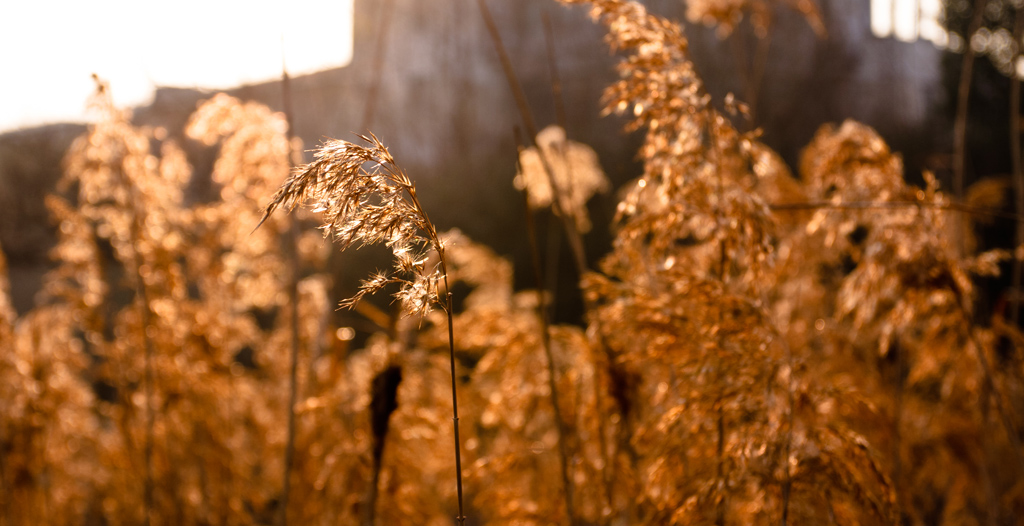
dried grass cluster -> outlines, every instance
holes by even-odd
[[[0,265],[0,526],[104,524],[445,524],[467,515],[474,524],[1009,524],[1024,513],[1024,468],[1018,425],[1024,402],[1023,335],[999,314],[982,321],[974,309],[978,277],[997,273],[1008,252],[973,253],[963,219],[928,173],[924,189],[906,183],[901,160],[871,128],[852,122],[822,128],[802,154],[798,180],[755,132],[740,131],[742,114],[716,110],[694,68],[680,25],[648,14],[640,4],[621,0],[564,1],[588,5],[623,58],[605,110],[633,115],[632,129],[643,131],[643,173],[625,189],[615,217],[613,250],[580,283],[587,309],[586,327],[547,324],[548,291],[515,291],[512,265],[458,231],[438,232],[421,207],[412,181],[376,136],[324,144],[313,162],[289,174],[293,150],[283,115],[219,94],[199,107],[186,128],[188,137],[220,150],[213,174],[219,200],[189,204],[184,191],[193,174],[182,151],[158,129],[138,128],[110,104],[102,85],[97,100],[105,116],[70,150],[61,194],[48,200],[61,237],[37,308],[19,317],[11,307],[4,259]],[[369,277],[345,307],[376,291],[392,291],[407,319],[390,320],[359,349],[348,349],[352,329],[334,326],[324,250],[313,231],[298,239],[299,257],[287,257],[292,222],[315,217],[342,248],[382,242],[395,256],[394,268]],[[521,154],[520,180],[534,207],[553,206],[581,233],[591,228],[584,203],[607,185],[591,151],[552,128]],[[738,15],[768,3],[706,2],[691,5],[691,16],[712,17],[727,31]],[[296,337],[296,404],[290,406],[289,348]],[[272,212],[308,204],[316,213],[290,219]],[[457,281],[470,291],[456,312],[449,294]],[[464,418],[452,427],[452,402]]]

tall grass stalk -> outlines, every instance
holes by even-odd
[[[554,42],[554,33],[552,23],[549,15],[546,10],[542,15],[542,21],[544,30],[545,40],[546,55],[551,83],[552,97],[555,105],[556,121],[561,128],[568,131],[567,117],[563,92],[556,56]]]
[[[966,143],[969,102],[973,69],[976,53],[971,43],[972,39],[983,23],[985,9],[987,4],[987,0],[975,0],[972,17],[965,39],[965,48],[961,66],[961,72],[959,81],[954,129],[953,176],[953,194],[958,200],[962,200],[964,196],[964,184],[966,160]]]
[[[144,344],[144,386],[145,430],[144,457],[145,461],[144,500],[144,512],[143,525],[149,526],[151,522],[151,515],[154,508],[154,496],[155,480],[153,466],[153,452],[155,420],[153,406],[153,384],[154,380],[153,367],[153,344],[147,330],[150,326],[152,317],[144,278],[142,274],[142,264],[137,252],[134,256],[136,287],[136,300],[140,305],[140,313],[141,333]],[[133,214],[131,227],[133,239],[141,240],[141,229],[139,218]]]
[[[565,494],[566,511],[570,524],[575,524],[575,518],[573,502],[573,485],[569,470],[569,454],[566,439],[567,434],[561,412],[558,395],[555,364],[551,346],[550,321],[550,310],[545,289],[545,279],[538,246],[535,224],[530,206],[529,187],[523,187],[523,200],[529,249],[538,295],[537,309],[541,324],[541,339],[548,370],[548,384],[558,436],[558,445],[561,464],[561,472]],[[517,159],[522,148],[518,130],[516,135]]]
[[[556,178],[544,150],[536,141],[538,130],[525,96],[495,23],[485,0],[477,0],[480,12],[493,44],[522,120],[527,135],[535,147],[552,192],[552,209],[562,222],[573,256],[578,275],[582,277],[588,270],[582,237],[571,211],[563,209],[561,196],[564,192]],[[551,400],[557,425],[559,449],[567,515],[570,524],[576,524],[576,515],[573,503],[573,485],[569,470],[570,460],[566,444],[566,432],[561,415],[555,382],[555,368],[550,347],[550,336],[545,311],[542,315],[542,325],[544,346],[550,380]],[[554,60],[550,24],[545,17],[548,59],[552,77],[552,88],[557,107],[561,108],[561,88]],[[565,121],[564,108],[559,112],[559,120]],[[543,298],[540,307],[545,307]],[[543,278],[538,274],[538,280]],[[544,281],[539,281],[539,287]]]
[[[383,0],[380,4],[380,19],[377,31],[370,84],[368,88],[364,106],[364,112],[360,131],[364,132],[371,127],[380,93],[380,86],[383,73],[383,68],[387,52],[388,35],[394,8],[394,0]]]
[[[1019,247],[1024,244],[1024,172],[1021,165],[1021,157],[1020,76],[1015,72],[1011,77],[1009,126],[1010,132],[1010,149],[1013,181],[1015,196],[1015,211],[1017,215],[1015,238],[1015,246]],[[1019,314],[1020,308],[1022,273],[1022,261],[1020,257],[1016,257],[1013,264],[1012,277],[1010,324],[1020,324]],[[1018,60],[1021,56],[1021,39],[1024,32],[1024,6],[1016,7],[1013,32],[1013,38],[1017,49],[1015,55]]]
[[[139,247],[143,245],[143,228],[144,217],[140,217],[145,207],[139,188],[126,171],[126,167],[122,165],[119,169],[113,171],[117,178],[116,183],[121,186],[125,193],[131,243],[131,280],[135,288],[135,300],[139,305],[140,335],[143,342],[144,362],[143,380],[144,414],[144,459],[145,473],[143,487],[143,525],[150,526],[154,509],[155,478],[153,462],[155,417],[153,405],[154,377],[153,365],[154,357],[154,345],[149,331],[153,316],[150,306],[150,300],[146,287],[143,256],[139,252]],[[107,84],[94,74],[93,79],[97,87],[96,96],[104,110],[113,115],[112,98]],[[126,151],[118,151],[118,155],[127,155]]]
[[[298,292],[299,266],[297,251],[298,231],[296,218],[291,218],[286,239],[286,259],[289,272],[288,283],[290,330],[290,357],[289,392],[287,414],[287,435],[284,461],[281,503],[278,511],[277,522],[278,526],[287,526],[287,512],[290,496],[292,467],[294,463],[295,441],[296,432],[295,411],[298,396],[297,381],[298,358],[300,345],[299,338],[299,296]],[[293,161],[292,149],[293,121],[290,92],[290,78],[285,67],[282,67],[282,99],[287,126],[288,152],[289,167]]]
[[[459,525],[465,522],[454,345],[453,305],[444,245],[418,199],[415,186],[377,137],[372,134],[360,137],[368,146],[337,140],[327,141],[316,154],[313,162],[298,169],[277,192],[265,210],[261,224],[279,207],[290,209],[312,202],[314,211],[324,213],[324,234],[332,234],[343,250],[354,245],[385,244],[395,255],[395,267],[388,271],[380,271],[363,281],[357,293],[341,303],[342,307],[353,308],[363,296],[377,292],[390,285],[399,285],[399,291],[394,294],[407,315],[427,315],[435,305],[445,311],[447,320],[452,392],[454,443]]]
[[[477,0],[480,12],[499,58],[505,76],[514,98],[524,126],[525,131],[531,142],[536,146],[536,138],[539,133],[525,96],[503,43],[499,32],[485,0]],[[579,275],[582,276],[588,269],[582,237],[574,225],[572,216],[570,211],[561,209],[560,199],[555,198],[552,203],[553,209],[563,222],[565,230]],[[555,177],[549,161],[543,151],[538,147],[540,160],[553,192],[556,196],[564,193]]]

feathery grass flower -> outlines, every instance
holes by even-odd
[[[399,284],[401,288],[395,295],[407,314],[427,314],[435,303],[444,307],[439,294],[439,286],[446,276],[443,245],[434,227],[419,203],[414,185],[377,137],[371,134],[361,138],[369,144],[364,146],[341,140],[328,141],[316,154],[315,160],[292,175],[278,191],[266,209],[263,220],[281,206],[291,209],[305,203],[311,203],[313,210],[323,214],[325,236],[332,234],[343,250],[350,247],[382,243],[391,249],[395,257],[394,269],[376,273],[362,282],[358,292],[352,297],[341,302],[341,306],[351,308],[364,296],[378,291],[390,284]]]
[[[278,207],[285,206],[290,210],[301,204],[312,202],[314,211],[323,213],[325,235],[333,234],[344,250],[350,246],[382,243],[391,248],[396,260],[393,270],[379,272],[364,280],[356,294],[340,304],[344,307],[352,307],[364,296],[378,291],[393,282],[401,286],[395,297],[400,300],[406,313],[424,315],[437,303],[447,314],[451,373],[459,522],[464,524],[462,477],[454,347],[453,310],[443,243],[419,202],[414,185],[378,138],[372,134],[361,137],[369,146],[362,146],[342,140],[330,140],[316,153],[314,161],[295,172],[276,193],[265,211],[261,225]],[[446,292],[444,302],[440,297],[439,289],[442,282]]]

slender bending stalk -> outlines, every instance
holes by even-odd
[[[454,440],[455,460],[457,476],[457,493],[459,514],[457,518],[460,525],[464,523],[466,518],[463,507],[463,493],[459,428],[455,364],[452,294],[449,289],[446,270],[443,270],[445,287],[447,291],[445,308],[448,326],[449,343],[452,386],[453,414]]]
[[[132,207],[131,222],[131,237],[134,248],[132,258],[136,283],[136,300],[140,305],[140,321],[144,350],[144,395],[145,429],[144,455],[145,475],[143,488],[144,510],[143,525],[150,526],[154,506],[155,479],[153,465],[153,453],[155,418],[152,399],[154,379],[153,364],[153,344],[148,329],[152,322],[152,314],[142,270],[143,264],[138,248],[142,243],[142,220],[138,211],[142,209],[137,190],[127,176],[121,173],[122,183],[127,190]]]
[[[299,350],[298,305],[298,283],[299,275],[297,251],[297,239],[298,233],[296,220],[292,219],[289,223],[289,229],[286,242],[287,261],[290,271],[288,290],[290,307],[289,311],[291,328],[290,341],[290,362],[289,393],[287,419],[287,437],[283,470],[283,483],[281,501],[278,511],[277,524],[283,526],[287,525],[287,514],[290,492],[290,473],[294,461],[296,426],[295,421],[295,406],[297,402],[297,375]],[[282,73],[282,95],[285,114],[288,126],[287,132],[289,165],[292,161],[291,142],[293,134],[293,126],[290,95],[290,79],[285,68]]]
[[[987,357],[983,346],[974,330],[974,322],[968,313],[968,331],[971,345],[982,369],[984,381],[999,416],[1012,449],[1018,470],[1018,475],[1024,476],[1024,453],[1017,428],[1012,419],[1010,411],[1003,399],[998,386],[995,381],[995,376]]]
[[[387,36],[391,23],[394,0],[384,0],[381,5],[380,23],[377,30],[377,37],[375,45],[371,83],[367,93],[362,122],[360,130],[365,132],[372,124],[380,89],[383,67],[387,49]]]
[[[954,126],[953,179],[953,186],[954,196],[959,200],[963,198],[964,184],[966,137],[969,100],[975,52],[971,44],[972,38],[981,25],[987,0],[975,0],[972,18],[965,39],[965,51],[961,67],[961,73],[958,90],[957,111]]]
[[[716,467],[717,477],[717,482],[723,489],[723,493],[717,500],[715,520],[715,526],[724,526],[725,522],[728,503],[728,496],[724,490],[728,489],[727,474],[725,470],[726,454],[725,444],[726,436],[724,404],[725,400],[724,388],[720,387],[715,408],[717,415],[717,440],[716,449],[717,463]],[[727,284],[729,273],[730,261],[725,238],[719,241],[719,258],[718,279],[724,291]],[[716,190],[721,202],[724,201],[725,195],[722,170],[718,170],[716,180]],[[720,204],[716,204],[714,213],[720,225],[727,224],[725,220],[726,213]],[[722,353],[725,347],[725,337],[723,332],[719,331],[716,338],[717,352]],[[719,359],[717,367],[722,386],[729,384],[729,379],[723,371],[724,367]],[[707,152],[709,157],[719,157],[721,153],[716,147]],[[719,310],[719,314],[724,324],[725,318]],[[714,134],[712,130],[708,130],[710,135]]]
[[[494,45],[510,88],[511,89],[527,135],[531,142],[535,142],[538,131],[524,93],[513,68],[500,36],[498,29],[484,0],[477,0],[482,17]],[[588,269],[582,237],[574,225],[574,220],[570,211],[562,210],[559,199],[552,199],[552,206],[555,212],[561,219],[571,248],[578,273],[581,277]],[[554,194],[558,196],[563,194],[547,159],[542,149],[537,147],[540,160]]]
[[[750,84],[747,88],[747,100],[749,116],[749,126],[751,130],[756,127],[758,120],[759,100],[763,85],[763,81],[767,68],[768,60],[774,33],[774,23],[768,30],[767,34],[757,39],[757,47],[750,77]]]
[[[1012,418],[1011,408],[1004,401],[992,367],[985,352],[985,347],[980,340],[975,330],[976,324],[973,310],[970,303],[970,299],[958,294],[958,303],[965,321],[969,345],[981,367],[984,383],[1002,423],[1003,427],[1011,446],[1018,469],[1018,476],[1024,476],[1024,453],[1017,428]]]
[[[146,427],[144,452],[146,473],[144,488],[144,509],[145,515],[143,525],[149,526],[154,505],[154,492],[155,482],[153,466],[153,453],[155,418],[152,401],[154,377],[153,370],[153,345],[147,330],[151,323],[151,314],[143,276],[141,272],[141,263],[136,252],[136,262],[137,276],[139,281],[137,291],[138,300],[141,304],[141,320],[144,343],[145,409]],[[137,217],[133,224],[133,229],[138,233],[140,229]]]
[[[792,488],[792,473],[789,460],[792,449],[795,415],[794,382],[793,378],[795,373],[793,354],[791,349],[784,339],[779,338],[785,346],[786,362],[789,370],[787,381],[787,426],[783,458],[784,478],[782,486],[782,503],[781,526],[788,526],[789,512]]]
[[[781,491],[782,505],[781,518],[780,522],[781,526],[788,526],[789,522],[790,505],[792,496],[793,475],[789,459],[792,453],[795,421],[795,384],[794,377],[796,373],[796,365],[792,348],[781,333],[776,332],[777,340],[784,347],[786,364],[788,369],[787,382],[787,404],[786,433],[783,452],[782,462],[784,473]],[[803,298],[803,287],[798,287],[798,291],[795,298]],[[797,309],[803,304],[798,300]]]
[[[1011,75],[1010,106],[1010,145],[1015,196],[1015,204],[1017,217],[1016,226],[1016,247],[1024,245],[1024,173],[1021,166],[1020,93],[1020,79],[1015,68]],[[1022,275],[1022,262],[1020,258],[1015,258],[1012,275],[1012,286],[1010,323],[1020,324],[1019,316]],[[1013,36],[1015,44],[1018,48],[1015,55],[1018,61],[1021,56],[1019,48],[1024,27],[1024,6],[1016,8]],[[1012,63],[1016,66],[1016,59]]]
[[[541,15],[545,33],[545,42],[547,59],[551,81],[552,98],[554,102],[556,115],[556,121],[563,130],[568,130],[567,123],[567,117],[561,81],[556,58],[554,46],[554,33],[550,17],[546,11]]]
[[[137,189],[126,174],[119,172],[122,184],[127,191],[131,208],[131,236],[133,247],[132,262],[136,284],[136,299],[140,305],[140,320],[144,349],[144,390],[145,436],[144,451],[145,477],[143,489],[144,505],[143,525],[150,526],[154,505],[155,479],[153,465],[153,456],[155,417],[153,406],[153,386],[154,382],[153,361],[154,352],[153,343],[148,330],[152,322],[152,313],[150,309],[148,295],[142,269],[144,264],[137,248],[143,243],[143,220],[139,211],[144,209]]]
[[[127,242],[132,248],[124,271],[131,277],[139,313],[140,334],[143,346],[144,469],[143,491],[143,526],[149,526],[154,515],[155,499],[155,478],[153,461],[155,436],[155,413],[153,405],[153,397],[155,380],[154,365],[155,352],[153,338],[149,331],[153,321],[144,269],[147,265],[142,248],[148,244],[145,227],[147,206],[145,192],[139,186],[139,178],[144,176],[135,170],[136,165],[132,158],[140,154],[139,150],[132,147],[123,136],[103,146],[109,149],[112,163],[107,165],[111,170],[112,188],[106,189],[102,199],[125,212],[129,231]],[[104,120],[109,124],[115,124],[121,118],[113,108],[108,85],[93,73],[92,79],[96,84],[96,100],[106,114]],[[126,444],[134,443],[129,427],[129,415],[134,416],[134,411],[125,411],[121,418],[121,428]],[[123,401],[128,408],[134,406],[129,395]],[[93,140],[90,136],[90,145],[98,146]],[[110,141],[111,137],[107,136],[100,141]],[[122,379],[128,371],[121,370]],[[81,171],[78,180],[83,181]]]
[[[898,345],[889,352],[895,352],[897,361],[894,385],[894,412],[892,424],[892,466],[891,475],[894,492],[898,497],[901,493],[901,482],[903,469],[901,452],[903,445],[901,430],[904,407],[904,395],[906,388],[905,382],[906,368],[906,352],[902,347]]]
[[[502,41],[498,29],[484,0],[477,0],[481,15],[494,45],[510,88],[512,92],[526,132],[531,142],[535,142],[538,131],[524,94]],[[569,460],[560,408],[558,403],[554,364],[550,346],[550,338],[545,311],[542,315],[543,333],[542,337],[549,370],[549,385],[559,436],[559,448],[562,464],[563,485],[566,497],[566,508],[570,524],[577,524],[573,502],[573,487],[568,464]],[[546,156],[542,148],[537,147],[538,156],[554,195],[552,206],[555,213],[563,222],[563,228],[566,232],[579,276],[583,276],[588,269],[582,237],[570,212],[562,209],[559,196],[563,193]],[[552,37],[548,36],[549,65],[552,71],[553,85],[556,101],[560,98],[561,90],[550,42]],[[538,273],[538,279],[543,279],[538,268],[534,270]],[[546,26],[550,34],[550,23],[546,21]],[[564,119],[564,109],[560,114],[560,119]],[[544,281],[538,281],[538,286],[542,286]]]
[[[567,433],[565,429],[560,407],[556,382],[556,372],[553,353],[551,348],[550,327],[550,313],[544,291],[544,273],[539,253],[535,226],[529,205],[528,188],[524,188],[524,206],[528,241],[539,300],[537,308],[541,324],[542,338],[542,344],[547,362],[549,391],[558,435],[558,442],[565,499],[566,511],[570,524],[576,524],[573,500],[574,496],[574,488],[570,474],[569,463],[570,456],[566,442]],[[520,147],[517,128],[517,149]]]
[[[400,290],[395,295],[408,315],[424,315],[437,305],[446,312],[448,321],[458,506],[458,523],[464,524],[463,492],[454,347],[453,310],[443,243],[417,198],[415,186],[377,137],[360,136],[369,146],[362,146],[345,141],[328,141],[315,155],[315,160],[296,171],[275,194],[265,211],[261,224],[279,207],[290,209],[311,202],[314,210],[322,213],[325,219],[324,230],[333,233],[342,250],[354,245],[383,244],[391,249],[395,257],[395,265],[391,270],[378,272],[363,281],[356,295],[341,302],[342,307],[353,308],[362,297],[392,284],[399,284]],[[444,301],[439,297],[442,285],[445,295]]]
[[[757,34],[756,29],[752,28],[757,43],[753,58],[753,63],[749,63],[746,49],[747,43],[742,34],[739,27],[735,28],[729,38],[732,42],[733,50],[737,69],[743,88],[745,100],[747,105],[748,129],[756,128],[757,119],[758,101],[766,69],[774,31],[774,21],[770,20],[763,35]]]

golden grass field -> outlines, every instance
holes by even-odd
[[[193,171],[180,146],[156,129],[134,126],[99,81],[95,100],[104,117],[74,142],[65,160],[65,176],[46,204],[60,232],[36,307],[19,317],[13,309],[0,251],[0,526],[330,524],[493,525],[1017,524],[1024,515],[1024,338],[1017,323],[1018,295],[977,315],[979,279],[1018,266],[1024,248],[979,252],[971,234],[978,204],[995,200],[1010,187],[983,180],[958,198],[925,172],[921,188],[908,183],[901,157],[870,127],[853,121],[823,125],[791,167],[752,130],[742,101],[712,99],[690,59],[682,28],[627,0],[561,0],[588,6],[620,59],[618,80],[605,91],[606,111],[628,115],[641,135],[642,173],[619,191],[614,225],[592,224],[586,204],[596,192],[611,191],[593,150],[556,128],[524,130],[515,182],[528,208],[513,235],[536,240],[533,210],[551,210],[572,249],[585,323],[554,324],[551,291],[514,289],[514,270],[547,284],[540,254],[523,270],[456,230],[437,231],[416,194],[416,174],[403,171],[401,155],[372,135],[322,144],[310,164],[295,163],[302,142],[290,135],[287,115],[222,94],[203,102],[187,122],[187,136],[218,152],[211,176],[220,198],[197,204],[184,197]],[[354,298],[335,298],[325,263],[329,253],[363,245],[383,245],[394,257],[393,266],[366,277]],[[691,1],[691,17],[729,29],[739,13],[756,18],[772,1]],[[582,255],[583,233],[611,227],[613,247],[593,268]],[[380,329],[363,341],[335,321],[338,304],[376,322]],[[826,31],[813,1],[787,1],[818,31]],[[391,313],[359,302],[374,293],[394,299]]]

